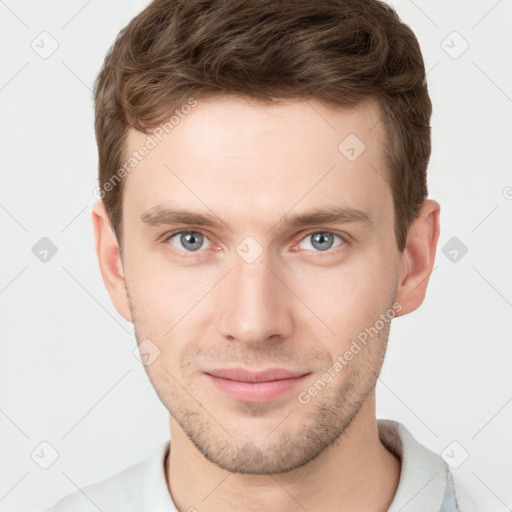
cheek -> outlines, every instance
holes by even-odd
[[[219,278],[215,271],[189,267],[178,267],[154,261],[149,265],[147,259],[132,258],[126,272],[131,304],[134,309],[133,318],[138,338],[149,338],[158,346],[165,360],[175,362],[183,349],[196,341],[197,335],[207,331],[211,318],[210,292]]]
[[[385,261],[380,257],[372,257],[355,264],[342,264],[337,267],[311,267],[295,274],[289,278],[295,281],[291,287],[304,302],[315,316],[322,320],[323,324],[318,324],[327,334],[335,339],[338,345],[341,339],[347,341],[369,326],[374,324],[379,315],[387,310],[393,302],[396,285],[395,271],[389,261]],[[304,320],[306,315],[301,315]],[[311,319],[311,314],[306,317]]]

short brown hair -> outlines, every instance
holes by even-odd
[[[352,107],[369,98],[377,99],[386,135],[386,158],[394,204],[396,241],[401,252],[405,246],[409,227],[427,196],[426,172],[431,150],[430,128],[431,104],[427,88],[424,64],[418,41],[410,28],[402,22],[390,6],[375,0],[154,0],[121,31],[106,57],[95,84],[95,127],[99,156],[99,184],[112,227],[120,244],[122,239],[122,194],[124,179],[116,186],[104,187],[122,165],[128,129],[132,128],[148,133],[165,120],[174,109],[183,105],[192,97],[197,99],[221,95],[232,95],[273,103],[279,99],[320,100],[328,105]]]

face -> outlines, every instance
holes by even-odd
[[[287,471],[305,464],[337,440],[372,395],[384,356],[390,320],[400,309],[396,296],[401,257],[396,245],[392,196],[383,151],[383,133],[376,104],[368,102],[353,110],[330,109],[317,102],[292,102],[272,106],[224,97],[201,102],[149,151],[126,178],[123,200],[123,269],[137,340],[149,348],[151,362],[145,368],[157,394],[175,420],[206,459],[231,472],[262,474]],[[128,154],[147,143],[147,135],[131,131],[127,142]]]

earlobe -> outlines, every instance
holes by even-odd
[[[421,207],[418,218],[411,224],[407,239],[407,243],[402,256],[396,299],[402,306],[399,316],[409,313],[417,309],[423,302],[431,273],[434,265],[436,249],[440,231],[439,218],[440,206],[435,200],[426,200]]]
[[[92,222],[95,241],[95,248],[102,278],[113,304],[120,315],[128,321],[132,323],[132,320],[125,280],[123,265],[117,239],[110,225],[109,218],[103,202],[99,200],[92,205]]]

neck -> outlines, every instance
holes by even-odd
[[[340,438],[309,463],[288,472],[269,475],[256,475],[232,473],[220,468],[206,459],[197,449],[174,419],[170,417],[171,441],[171,450],[166,462],[166,473],[169,490],[178,511],[199,510],[203,512],[228,512],[237,510],[276,512],[303,510],[322,510],[326,512],[354,512],[371,510],[378,512],[387,510],[396,492],[400,474],[400,461],[383,446],[379,439],[376,419],[374,394],[372,394]]]

